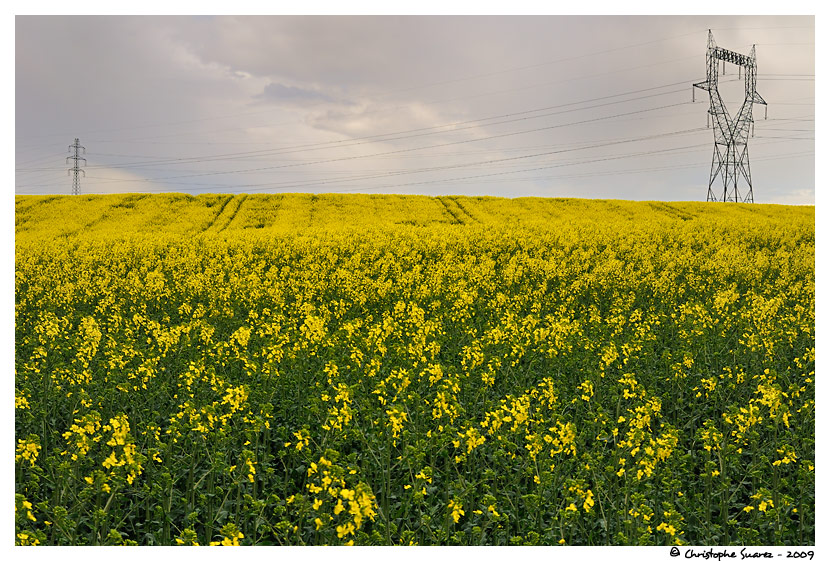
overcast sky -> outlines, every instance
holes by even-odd
[[[611,198],[641,200],[705,200],[714,143],[711,129],[706,130],[708,97],[699,89],[692,104],[692,82],[705,79],[706,31],[711,28],[718,46],[745,54],[756,43],[759,94],[769,103],[767,120],[762,106],[755,105],[755,137],[748,143],[756,203],[813,204],[815,200],[814,113],[815,36],[814,17],[650,16],[392,16],[151,17],[147,16],[17,16],[15,26],[16,194],[69,194],[67,147],[77,137],[86,149],[86,175],[80,184],[83,193],[140,192],[232,193],[343,192]],[[727,65],[720,89],[734,115],[745,94],[735,66]]]

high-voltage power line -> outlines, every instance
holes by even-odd
[[[73,155],[66,157],[66,161],[72,160],[74,162],[73,167],[67,170],[68,174],[72,174],[73,178],[72,193],[74,195],[80,194],[80,173],[85,175],[85,171],[79,167],[79,162],[83,161],[84,165],[86,164],[86,159],[78,155],[82,152],[81,151],[85,152],[85,147],[81,146],[78,138],[75,138],[73,144],[68,146],[70,153]]]
[[[766,102],[756,91],[757,70],[754,44],[748,56],[718,47],[715,42],[711,30],[709,30],[706,60],[707,70],[707,79],[692,85],[709,92],[710,102],[707,118],[707,126],[711,114],[713,125],[715,143],[708,186],[707,201],[741,201],[738,185],[742,176],[745,180],[749,189],[742,201],[747,202],[754,202],[751,174],[747,144],[751,129],[754,134],[752,110],[754,102],[767,106]],[[727,62],[736,65],[745,70],[745,99],[736,117],[731,117],[718,90],[718,71],[719,61],[723,61],[724,73]],[[722,178],[723,188],[722,196],[716,195],[713,185],[718,177]]]

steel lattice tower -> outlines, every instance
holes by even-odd
[[[711,30],[709,30],[706,60],[707,76],[705,81],[694,83],[693,87],[709,91],[710,103],[707,118],[707,126],[711,115],[713,123],[715,145],[713,155],[707,197],[707,201],[727,201],[740,202],[739,182],[743,176],[748,187],[744,202],[754,202],[747,143],[750,136],[754,131],[754,123],[752,113],[753,104],[757,103],[767,105],[766,101],[756,92],[757,70],[754,44],[748,56],[718,47],[715,42]],[[731,117],[718,90],[718,71],[719,61],[723,61],[724,74],[727,62],[739,66],[738,78],[744,69],[745,99],[735,118]],[[723,187],[722,196],[717,195],[713,187],[718,176],[722,179]]]
[[[84,165],[86,164],[86,159],[78,155],[83,151],[85,152],[85,148],[79,144],[79,138],[75,138],[73,144],[68,147],[70,152],[72,155],[66,158],[67,162],[71,159],[74,163],[73,167],[66,171],[73,175],[72,195],[76,195],[80,194],[80,178],[79,174],[85,175],[85,171],[79,167],[79,162],[83,161]]]

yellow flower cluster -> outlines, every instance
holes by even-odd
[[[18,461],[22,460],[29,461],[31,466],[34,466],[41,448],[38,435],[32,435],[27,439],[19,439],[15,456],[15,460]]]
[[[142,473],[143,469],[142,462],[144,458],[136,450],[136,446],[130,433],[130,426],[126,415],[122,414],[113,418],[103,427],[102,431],[111,433],[111,438],[105,443],[113,449],[103,463],[103,467],[109,470],[118,467],[123,467],[127,484],[132,484],[136,477]]]
[[[465,514],[462,503],[457,499],[455,498],[450,500],[448,507],[449,513],[455,523],[457,524],[462,516]]]
[[[392,438],[398,438],[399,435],[407,418],[406,412],[398,410],[397,408],[391,408],[386,410],[389,425],[392,431]]]
[[[103,438],[103,434],[99,433],[101,426],[101,417],[98,412],[92,411],[83,416],[81,419],[77,419],[63,435],[69,445],[69,449],[62,452],[62,454],[71,454],[71,459],[74,461],[81,457],[86,456],[93,446]]]
[[[209,546],[239,546],[240,544],[239,540],[245,537],[243,533],[237,529],[236,525],[232,523],[227,523],[221,530],[221,540],[213,541],[209,541]],[[198,545],[198,543],[193,540],[190,545]],[[181,545],[186,542],[182,541]],[[177,544],[179,541],[177,538]]]
[[[316,512],[315,527],[317,531],[328,525],[335,526],[338,538],[354,536],[355,532],[361,529],[367,520],[374,520],[377,513],[374,494],[366,483],[359,481],[350,485],[348,480],[353,480],[358,471],[351,467],[344,467],[336,464],[325,456],[321,456],[316,462],[311,462],[307,471],[308,481],[305,488],[313,498],[311,508]]]

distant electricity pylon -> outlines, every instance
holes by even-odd
[[[709,91],[710,105],[707,116],[707,128],[711,116],[713,123],[715,145],[713,155],[707,197],[707,201],[741,201],[738,185],[742,176],[749,187],[743,202],[754,202],[752,183],[747,145],[749,136],[754,134],[754,123],[752,113],[753,103],[768,104],[756,91],[757,70],[756,65],[755,45],[753,45],[749,55],[745,55],[718,47],[715,43],[711,30],[709,30],[706,60],[707,70],[707,80],[693,84],[693,102],[694,100],[694,87]],[[743,67],[745,75],[745,99],[737,115],[732,119],[718,90],[718,62],[723,60],[723,71],[725,75],[727,62],[739,66],[738,78]],[[716,195],[713,186],[718,177],[722,178],[723,188],[722,196]]]
[[[68,170],[68,174],[72,174],[73,176],[72,194],[76,195],[80,194],[80,178],[79,173],[85,175],[85,171],[79,167],[79,162],[83,160],[84,166],[86,163],[86,159],[78,155],[82,152],[85,153],[85,148],[79,144],[79,138],[75,138],[73,144],[68,147],[71,155],[66,158],[66,161],[72,160],[74,162],[73,167]]]

